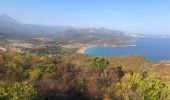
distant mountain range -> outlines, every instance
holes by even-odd
[[[134,37],[133,36],[120,31],[112,30],[104,28],[75,28],[67,26],[49,26],[37,25],[18,23],[16,20],[5,15],[1,16],[0,17],[0,46],[3,47],[7,48],[16,47],[21,47],[21,44],[25,49],[25,45],[32,45],[33,49],[35,46],[39,47],[43,46],[47,46],[51,45],[55,47],[57,44],[61,45],[70,45],[74,44],[75,45],[79,44],[94,45],[112,45],[110,46],[117,45],[123,45],[130,41],[134,39]]]
[[[20,34],[46,34],[55,33],[66,30],[71,29],[72,29],[71,27],[61,26],[46,26],[38,25],[24,24],[18,23],[16,20],[9,17],[5,15],[1,15],[3,16],[0,16],[0,32],[3,33],[7,33],[12,34],[10,33],[17,34],[15,33]]]
[[[84,34],[86,32],[95,33],[101,33],[112,34],[112,33],[116,34],[120,34],[124,33],[120,31],[111,30],[104,28],[92,28],[78,29],[67,26],[46,26],[40,25],[24,24],[18,23],[15,19],[8,17],[10,16],[3,15],[1,16],[0,17],[0,33],[17,34],[55,34],[67,31],[75,31],[80,32],[81,30]]]

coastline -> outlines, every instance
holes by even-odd
[[[83,47],[81,48],[76,52],[79,53],[84,54],[84,51],[88,48]]]
[[[128,45],[122,45],[116,46],[118,45],[112,46],[110,47],[134,47],[138,45],[130,44]]]
[[[94,46],[90,46],[82,47],[76,52],[79,53],[84,54],[85,50],[89,48],[100,46],[100,45],[96,45]],[[111,45],[113,46],[107,45],[101,45],[101,46],[105,46],[116,47],[114,48],[119,47],[133,47],[138,45],[135,45],[131,44],[133,45],[129,44],[131,45],[127,44],[129,45]]]
[[[94,46],[90,46],[82,47],[76,52],[83,54],[84,54],[85,50],[89,48],[96,47],[98,45]]]

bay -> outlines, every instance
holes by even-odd
[[[170,38],[166,38],[152,37],[147,37],[143,38],[140,38],[133,42],[129,42],[130,45],[137,45],[135,46],[131,46],[119,47],[103,46],[99,46],[88,48],[84,51],[85,54],[97,56],[122,56],[134,54],[139,54],[144,56],[149,59],[157,61],[160,60],[170,60]]]

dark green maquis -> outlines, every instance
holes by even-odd
[[[94,68],[96,69],[100,68],[98,69],[103,69],[108,66],[109,62],[108,60],[102,57],[92,57],[94,58],[90,58],[87,60],[89,65]]]

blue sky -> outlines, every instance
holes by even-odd
[[[41,24],[48,25],[64,25],[78,27],[104,27],[113,29],[117,30],[121,30],[127,32],[137,33],[154,34],[170,34],[170,0],[0,0],[0,15],[4,14],[16,19],[20,22],[25,23]]]

